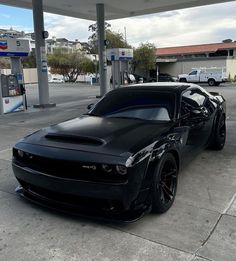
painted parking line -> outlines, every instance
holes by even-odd
[[[229,210],[233,204],[233,203],[236,199],[236,193],[235,193],[228,204],[227,204],[225,209],[224,210],[222,214],[224,214],[228,213]]]
[[[5,160],[11,161],[12,157],[12,150],[10,147],[9,149],[1,150],[0,153],[0,159]]]

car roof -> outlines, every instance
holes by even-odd
[[[193,88],[197,88],[201,87],[195,84],[188,83],[170,82],[149,82],[151,83],[147,83],[135,84],[131,85],[122,87],[122,89],[133,90],[131,89],[147,90],[151,90],[173,92],[177,93],[182,92],[187,89],[192,87]]]

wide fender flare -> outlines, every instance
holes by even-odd
[[[149,160],[147,164],[146,172],[144,177],[143,184],[150,186],[151,183],[153,179],[154,172],[156,168],[164,154],[169,153],[171,153],[174,157],[176,160],[178,168],[178,171],[181,167],[181,159],[180,152],[176,145],[174,144],[173,143],[171,147],[169,143],[166,143],[159,147],[160,148],[159,150],[155,149],[154,149],[152,154],[150,155]]]

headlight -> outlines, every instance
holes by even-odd
[[[117,165],[116,168],[117,173],[121,175],[126,175],[127,173],[127,168],[125,166],[121,165]]]
[[[110,173],[112,171],[112,167],[110,165],[104,164],[103,163],[102,168],[105,172]]]
[[[23,158],[24,156],[24,152],[20,150],[17,150],[17,153],[19,157]]]

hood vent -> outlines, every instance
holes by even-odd
[[[68,134],[56,133],[48,133],[48,134],[44,136],[46,137],[44,138],[49,139],[60,142],[72,143],[79,144],[87,145],[100,146],[104,144],[105,142],[101,139],[92,137],[82,136],[72,135]]]

